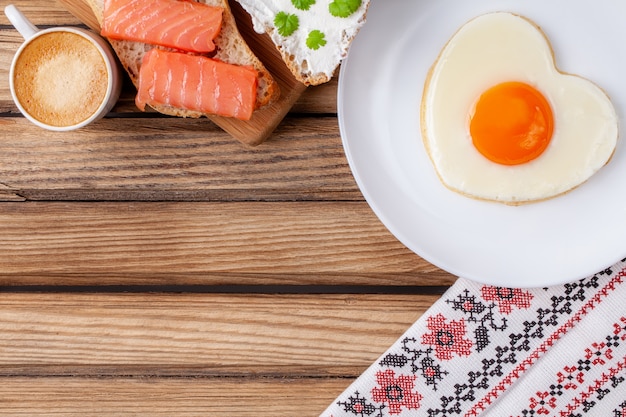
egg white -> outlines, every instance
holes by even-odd
[[[457,31],[444,47],[431,69],[425,85],[421,111],[422,136],[425,146],[442,183],[452,190],[474,198],[513,204],[542,200],[562,194],[582,184],[608,162],[616,146],[618,135],[618,116],[607,94],[595,84],[578,76],[562,73],[556,68],[552,49],[543,32],[529,20],[511,13],[499,12],[480,16],[468,22]],[[506,81],[519,81],[532,85],[543,94],[551,105],[554,117],[554,132],[550,144],[544,153],[534,160],[521,165],[507,166],[492,162],[479,153],[473,145],[468,126],[472,108],[480,95],[492,86]]]

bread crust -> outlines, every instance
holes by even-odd
[[[280,89],[277,83],[261,61],[254,54],[240,34],[233,14],[227,0],[193,0],[206,4],[223,8],[223,16],[222,27],[219,34],[214,41],[217,48],[211,57],[230,64],[254,67],[258,74],[258,83],[255,109],[259,109],[270,104],[278,99],[280,95]],[[147,51],[158,46],[138,42],[112,39],[108,39],[133,84],[138,87],[139,68]],[[201,112],[161,105],[149,105],[156,111],[170,116],[197,118],[208,115]],[[87,0],[101,27],[103,23],[104,0]]]

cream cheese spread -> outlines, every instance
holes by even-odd
[[[346,55],[351,41],[365,22],[365,16],[370,0],[237,0],[251,16],[255,31],[259,33],[269,33],[274,43],[293,57],[293,60],[301,66],[301,71],[316,75],[323,74],[330,79],[338,65]]]

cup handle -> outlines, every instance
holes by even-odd
[[[26,41],[36,34],[39,30],[36,26],[29,21],[26,17],[17,7],[12,4],[10,4],[5,7],[4,12],[7,17],[11,23],[15,28],[22,36]]]

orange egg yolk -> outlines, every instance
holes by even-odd
[[[548,146],[552,137],[554,123],[552,110],[547,100],[538,90],[527,84],[519,82],[506,82],[494,86],[483,93],[479,98],[470,119],[470,134],[474,145],[481,154],[493,162],[506,165],[516,165],[526,163],[540,156]]]

